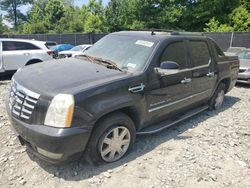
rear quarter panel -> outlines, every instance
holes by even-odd
[[[48,50],[33,50],[35,51],[30,51],[30,60],[34,59],[38,59],[42,61],[52,60],[54,58],[48,54],[47,51]]]
[[[220,81],[224,79],[230,79],[230,83],[227,92],[228,92],[235,86],[237,79],[237,78],[239,71],[239,61],[238,56],[228,56],[220,58],[220,59],[217,64],[217,68],[219,77],[219,81]]]

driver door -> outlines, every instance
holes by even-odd
[[[179,65],[179,69],[178,73],[169,75],[156,75],[149,85],[150,85],[151,89],[147,96],[148,108],[148,117],[150,123],[156,122],[160,122],[161,120],[166,119],[185,110],[189,106],[190,102],[191,89],[190,85],[192,76],[192,70],[189,69],[189,64],[186,45],[186,41],[176,41],[167,45],[162,54],[160,58],[159,67],[162,62],[171,61],[175,62]]]

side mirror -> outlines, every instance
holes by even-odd
[[[171,70],[175,69],[179,69],[179,64],[175,63],[177,62],[169,61],[165,61],[161,63],[160,66],[161,69],[171,69]]]
[[[159,68],[155,68],[155,72],[161,76],[170,75],[176,74],[179,73],[179,66],[176,62],[170,61],[165,61],[161,63]]]

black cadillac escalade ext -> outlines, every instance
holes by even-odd
[[[137,31],[128,31],[109,34],[100,40],[83,55],[76,58],[61,59],[34,65],[23,68],[16,73],[12,79],[10,92],[6,101],[6,107],[13,127],[20,141],[35,153],[39,157],[52,163],[58,163],[66,160],[74,156],[85,155],[94,162],[102,161],[113,162],[124,156],[134,143],[136,135],[156,133],[166,128],[207,109],[219,109],[223,102],[224,95],[234,87],[239,69],[239,62],[237,57],[226,57],[214,41],[207,37],[198,34]]]

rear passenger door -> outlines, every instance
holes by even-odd
[[[32,44],[25,42],[7,41],[3,41],[3,53],[2,51],[3,57],[3,61],[5,69],[6,70],[16,70],[21,67],[26,65],[26,64],[30,59],[30,50],[33,50],[40,49]]]
[[[216,79],[215,70],[213,59],[206,39],[202,40],[189,40],[188,44],[189,46],[189,54],[192,66],[192,90],[191,90],[194,97],[193,98],[194,105],[198,103],[208,102],[207,101],[210,97],[212,93],[216,83]]]

